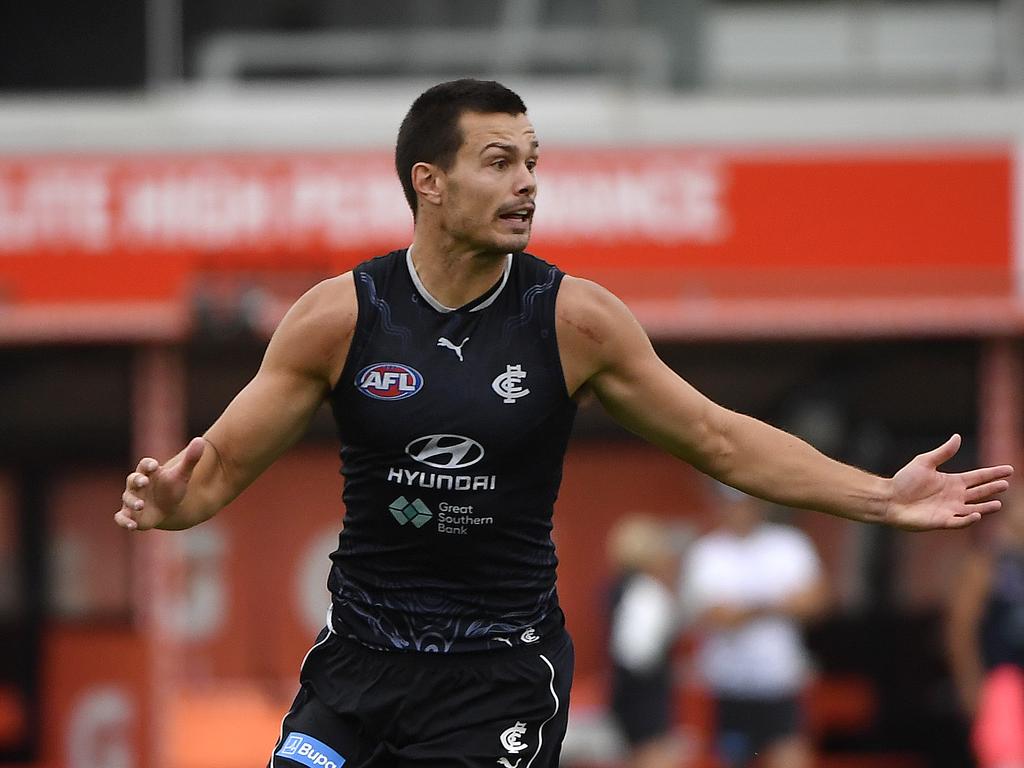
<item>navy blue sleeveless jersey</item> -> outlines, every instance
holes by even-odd
[[[530,644],[563,626],[555,589],[556,554],[551,537],[553,507],[561,480],[563,459],[577,407],[566,391],[555,334],[555,299],[563,275],[557,268],[523,252],[508,256],[501,280],[478,300],[458,309],[443,308],[422,286],[405,249],[363,263],[354,270],[359,314],[346,365],[330,397],[341,446],[345,517],[329,580],[336,631],[368,646],[385,650],[459,652]]]

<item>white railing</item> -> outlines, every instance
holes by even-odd
[[[688,0],[690,12],[663,24],[641,24],[635,0],[608,0],[598,22],[589,26],[551,26],[542,22],[538,0],[507,0],[494,26],[459,30],[410,26],[387,31],[227,32],[211,36],[195,49],[194,66],[199,82],[224,86],[271,72],[312,72],[328,77],[386,70],[406,77],[480,74],[503,78],[547,72],[583,74],[647,90],[667,89],[681,80],[699,84],[702,90],[810,91],[1024,89],[1024,0],[977,2],[929,0],[913,3],[843,0],[821,2],[719,3]],[[177,0],[149,0],[153,5]]]

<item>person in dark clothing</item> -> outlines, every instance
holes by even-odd
[[[980,768],[1024,768],[1024,494],[1015,491],[1006,506],[991,541],[974,549],[967,558],[956,580],[948,615],[947,628],[948,657],[964,710],[973,721],[973,744]]]
[[[461,79],[432,87],[415,99],[398,132],[395,166],[414,217],[413,244],[311,287],[282,318],[257,372],[207,431],[166,462],[145,456],[128,476],[114,522],[128,530],[187,529],[216,515],[301,437],[320,404],[330,402],[343,448],[345,521],[331,569],[332,615],[300,671],[300,689],[270,759],[273,767],[453,766],[555,768],[565,730],[574,654],[557,601],[551,515],[576,402],[590,393],[623,425],[716,479],[778,503],[910,529],[963,528],[998,509],[1012,469],[1004,465],[948,475],[937,468],[958,452],[959,436],[912,460],[892,478],[878,477],[832,460],[792,435],[717,405],[691,387],[658,358],[643,330],[623,303],[596,283],[569,276],[527,253],[538,188],[539,141],[520,98],[499,83]]]
[[[608,545],[610,560],[615,577],[610,597],[609,650],[612,670],[610,711],[628,746],[627,765],[631,768],[671,768],[679,764],[680,748],[673,734],[675,715],[673,704],[675,690],[672,665],[672,652],[679,624],[678,597],[674,591],[678,562],[666,524],[648,515],[632,514],[621,519],[611,532]]]

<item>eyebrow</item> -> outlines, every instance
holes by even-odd
[[[481,150],[481,154],[492,148],[496,148],[510,153],[514,153],[518,151],[518,147],[514,144],[496,141],[486,144]],[[531,141],[531,149],[535,150],[539,148],[539,142],[535,139]]]

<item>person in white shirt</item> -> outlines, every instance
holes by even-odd
[[[808,678],[809,660],[802,638],[801,623],[822,614],[827,605],[828,593],[817,554],[807,535],[792,527],[764,521],[762,502],[721,484],[715,492],[719,525],[693,543],[683,570],[682,590],[688,615],[695,621],[700,638],[697,669],[716,702],[716,746],[720,759],[730,768],[752,765],[759,756],[767,768],[806,768],[812,764],[812,750],[805,733],[801,697]]]

